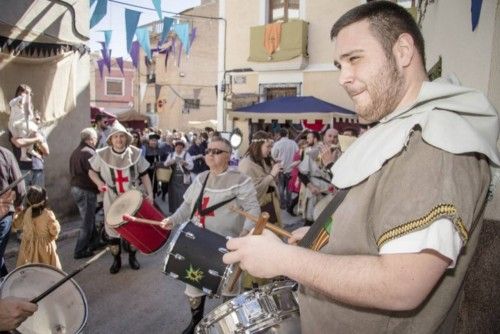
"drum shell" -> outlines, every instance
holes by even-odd
[[[87,321],[88,313],[88,306],[86,298],[82,290],[74,280],[71,279],[38,302],[38,310],[17,328],[17,332],[25,334],[44,333],[82,333]],[[38,296],[58,281],[67,276],[64,272],[52,266],[41,264],[29,264],[17,268],[5,277],[0,288],[0,298],[11,296],[23,298],[30,300]]]
[[[206,315],[196,328],[195,333],[200,334],[219,334],[242,333],[297,334],[301,333],[299,307],[295,291],[296,283],[287,281],[282,282],[274,282],[244,293],[225,303],[219,306]]]
[[[224,264],[222,260],[223,254],[227,252],[226,245],[227,239],[223,236],[211,231],[197,226],[191,222],[186,222],[180,226],[173,238],[169,241],[164,266],[164,273],[199,289],[210,295],[214,295],[219,296],[222,292],[224,287],[227,282],[227,277],[232,271],[232,266]],[[194,279],[195,273],[201,273],[199,280]],[[182,259],[175,257],[176,254],[182,255]],[[187,236],[188,235],[193,235],[194,239]],[[216,276],[210,272],[216,272]]]
[[[161,182],[166,183],[170,182],[170,181],[172,174],[172,168],[170,167],[158,167],[156,170],[156,180]]]
[[[127,222],[123,219],[123,215],[127,214],[136,218],[143,218],[158,221],[162,221],[165,217],[150,201],[144,198],[142,194],[137,190],[131,190],[119,196],[109,208],[107,220],[109,225],[115,229],[121,236],[141,252],[145,254],[151,254],[161,249],[166,243],[170,234],[170,230],[164,229],[156,225],[134,222]]]

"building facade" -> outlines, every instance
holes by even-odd
[[[136,90],[139,94],[134,98],[140,114],[146,114],[153,120],[152,125],[161,129],[175,129],[183,131],[191,130],[201,121],[208,121],[216,119],[216,112],[217,100],[216,96],[217,82],[218,22],[217,18],[218,10],[218,1],[202,1],[200,6],[183,11],[173,24],[189,24],[189,36],[192,40],[188,53],[181,49],[180,41],[173,29],[165,42],[158,46],[163,28],[163,22],[157,22],[147,25],[150,30],[150,43],[153,50],[152,60],[148,61],[142,47],[140,52]]]

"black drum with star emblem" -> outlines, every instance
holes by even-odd
[[[233,266],[224,264],[222,260],[223,255],[227,252],[226,246],[227,238],[209,230],[197,226],[191,222],[185,222],[179,228],[168,243],[166,256],[164,264],[164,273],[169,276],[179,280],[197,288],[209,295],[213,295],[217,297],[223,295],[228,284],[229,278],[233,272]]]

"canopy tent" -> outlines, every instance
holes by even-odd
[[[148,122],[148,117],[145,115],[139,113],[135,110],[134,109],[130,109],[130,110],[116,114],[116,118],[121,122],[140,121],[144,122],[144,121]]]
[[[276,120],[283,122],[290,120],[295,123],[299,123],[305,120],[311,121],[318,120],[325,122],[338,121],[352,123],[357,122],[357,117],[355,113],[338,105],[332,104],[312,96],[290,96],[288,97],[283,97],[241,108],[237,110],[228,113],[230,118],[235,118],[250,119],[257,122],[260,119],[269,120],[267,121]]]

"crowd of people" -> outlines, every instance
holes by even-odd
[[[187,221],[231,239],[227,243],[228,252],[223,258],[226,264],[237,264],[246,272],[240,287],[222,294],[226,300],[242,292],[239,288],[252,289],[276,277],[285,276],[297,282],[302,333],[340,332],[444,332],[453,332],[465,274],[476,247],[491,178],[489,167],[500,163],[496,142],[498,138],[498,115],[481,93],[442,81],[429,82],[425,70],[424,42],[416,23],[408,12],[394,3],[379,0],[361,5],[344,14],[332,27],[331,38],[335,43],[334,62],[339,70],[339,82],[351,97],[360,120],[371,125],[368,130],[327,128],[323,133],[304,131],[294,138],[286,127],[274,132],[258,131],[252,134],[248,148],[237,167],[230,168],[231,143],[210,129],[189,136],[173,131],[127,129],[117,121],[110,122],[104,117],[96,117],[94,126],[81,130],[81,141],[70,157],[71,193],[78,207],[82,221],[74,252],[74,259],[90,257],[102,244],[96,229],[95,214],[102,202],[105,218],[105,229],[113,257],[110,273],[115,274],[121,270],[121,249],[128,251],[130,269],[140,269],[135,247],[126,241],[106,219],[110,207],[119,196],[133,189],[140,189],[148,202],[168,201],[168,210],[161,224],[164,229],[172,229]],[[17,117],[24,107],[23,125],[13,119],[10,136],[14,154],[0,147],[0,179],[3,190],[24,176],[26,182],[20,182],[1,194],[0,249],[2,277],[7,274],[3,254],[15,211],[19,212],[15,227],[23,231],[18,264],[44,263],[60,267],[55,243],[60,227],[54,214],[47,206],[47,198],[43,183],[43,159],[50,153],[45,139],[31,123],[30,88],[22,84],[11,105]],[[250,235],[254,224],[248,216],[269,212],[269,223],[283,226],[284,210],[293,215],[301,215],[305,226],[292,232],[292,237],[285,241],[267,230],[260,235]],[[12,329],[36,310],[36,306],[21,299],[0,299],[0,329]],[[191,310],[191,321],[183,333],[192,333],[203,317],[206,292],[187,284],[185,291]],[[327,199],[328,219],[318,219],[317,209]],[[169,169],[169,178],[157,176],[160,169]],[[244,216],[235,211],[235,206],[250,215]],[[490,118],[489,126],[477,119]]]

